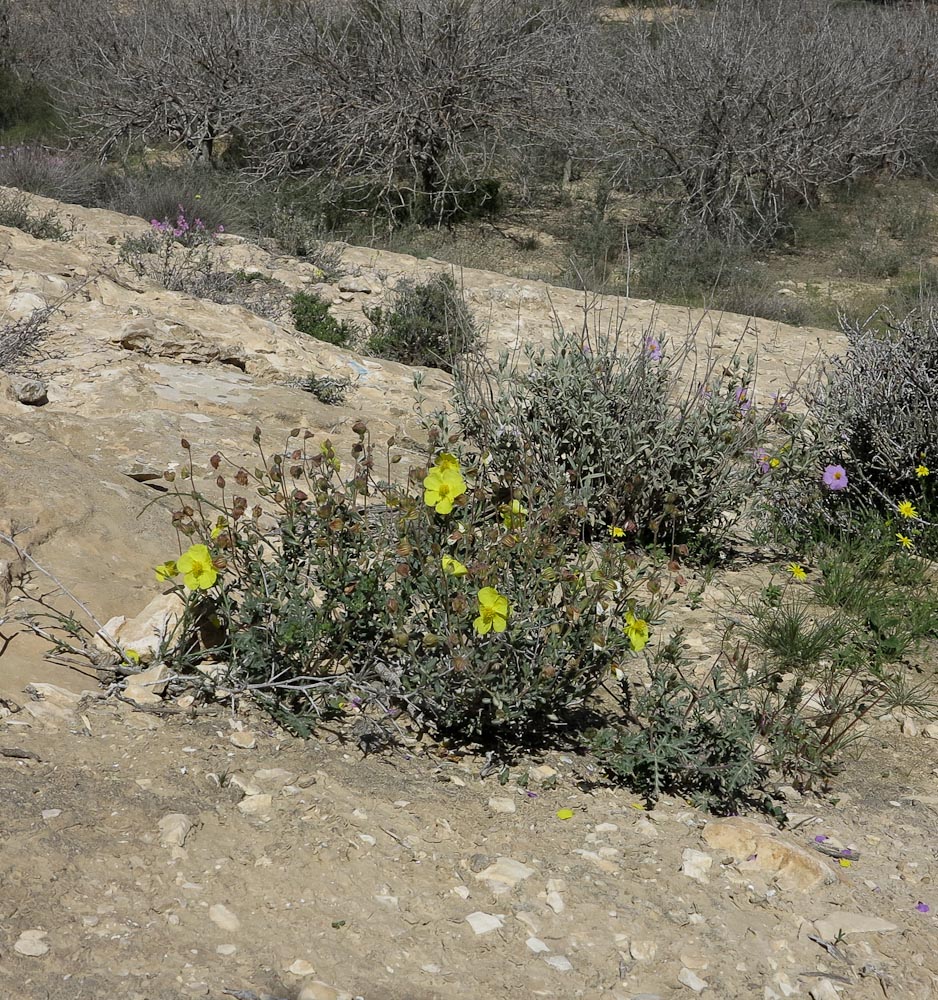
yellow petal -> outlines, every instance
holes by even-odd
[[[557,818],[561,820],[567,820],[571,819],[574,815],[574,811],[569,808],[562,808],[556,812]]]

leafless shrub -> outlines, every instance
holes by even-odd
[[[713,12],[653,21],[637,20],[626,30],[613,33],[601,73],[608,108],[595,116],[615,174],[634,182],[643,175],[651,185],[671,195],[683,221],[721,236],[750,240],[775,236],[792,205],[816,206],[823,187],[887,167],[900,170],[918,159],[938,133],[934,104],[938,93],[935,59],[936,17],[923,7],[899,11],[842,9],[823,0],[794,5],[777,0],[719,0]]]
[[[593,29],[589,4],[581,0],[386,0],[332,0],[327,4],[302,4],[303,19],[283,41],[283,57],[277,63],[273,88],[279,99],[269,105],[253,133],[257,145],[264,147],[264,169],[277,172],[324,168],[336,176],[363,178],[387,190],[405,188],[429,202],[428,212],[441,214],[445,203],[473,178],[482,177],[496,160],[555,137],[572,113],[570,97],[585,44]]]
[[[44,340],[49,332],[49,320],[56,308],[50,306],[34,310],[29,316],[16,320],[0,320],[0,371],[11,373],[19,373],[25,371],[30,361],[34,360]]]

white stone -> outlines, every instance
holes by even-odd
[[[240,749],[249,750],[256,747],[256,736],[252,731],[248,730],[236,731],[229,736],[229,742],[234,746]]]
[[[840,1000],[840,996],[833,984],[831,980],[825,978],[819,980],[809,988],[808,992],[812,1000]]]
[[[713,863],[712,857],[707,853],[688,848],[682,852],[681,873],[703,884],[709,883],[709,872]]]
[[[476,935],[483,935],[503,927],[503,920],[501,916],[490,914],[480,911],[476,911],[466,916],[466,920]]]
[[[30,929],[23,932],[14,944],[14,949],[18,954],[29,957],[41,957],[49,951],[49,945],[45,940],[47,932],[37,929]]]
[[[148,668],[128,677],[124,693],[126,697],[140,704],[151,704],[161,702],[161,696],[166,688],[165,678],[169,676],[169,668],[163,663],[157,663]]]
[[[510,857],[499,857],[494,863],[475,875],[478,880],[485,881],[497,893],[508,891],[520,882],[535,874],[536,870]]]
[[[526,939],[526,945],[534,954],[545,952],[549,952],[550,948],[541,940],[533,936]]]
[[[695,992],[699,993],[706,989],[709,984],[699,976],[691,970],[686,968],[681,969],[678,978],[679,982]]]
[[[215,950],[217,954],[226,957],[233,955],[238,951],[236,945],[228,943],[229,944],[221,944],[217,946]]]
[[[291,974],[300,977],[306,977],[315,974],[315,967],[308,961],[304,959],[296,959],[286,970]]]
[[[193,827],[192,820],[184,814],[178,813],[172,813],[164,816],[159,822],[158,826],[160,833],[160,842],[163,847],[182,847]]]
[[[863,934],[890,933],[898,930],[897,925],[876,916],[839,910],[833,912],[824,918],[814,921],[818,933],[824,940],[833,941],[840,935]]]
[[[238,810],[245,815],[260,817],[260,818],[269,817],[272,807],[272,796],[269,794],[259,794],[247,796],[238,804]]]
[[[491,811],[495,813],[511,814],[516,812],[516,804],[514,799],[505,797],[493,797],[488,800],[488,806]]]
[[[230,933],[234,933],[240,929],[240,921],[236,914],[223,904],[218,903],[209,907],[208,913],[210,920],[214,923],[221,929]]]
[[[644,962],[654,960],[657,954],[658,947],[656,941],[649,939],[632,939],[629,944],[629,954],[633,960]]]
[[[571,962],[563,954],[546,958],[545,962],[557,971],[564,972],[571,971],[573,967]]]

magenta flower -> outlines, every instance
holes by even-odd
[[[826,842],[829,838],[825,835],[818,835],[814,838],[816,843],[822,843]]]
[[[923,902],[919,901],[916,906],[916,910],[921,913],[930,913],[930,906]]]
[[[661,343],[655,337],[648,337],[645,342],[645,349],[648,359],[654,361],[660,360],[663,355],[663,351]]]
[[[849,482],[846,470],[840,465],[829,465],[824,469],[823,480],[824,484],[832,491],[838,491],[847,488]]]

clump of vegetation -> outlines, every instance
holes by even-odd
[[[303,215],[280,207],[274,210],[270,224],[270,233],[285,254],[303,259],[317,267],[322,273],[322,279],[327,282],[334,282],[345,274],[341,247],[323,241],[320,227]]]
[[[284,722],[301,733],[353,701],[407,712],[421,727],[465,741],[531,743],[570,726],[609,669],[647,641],[649,625],[669,573],[638,568],[615,538],[596,548],[561,526],[558,511],[548,506],[530,511],[481,465],[466,466],[453,452],[436,450],[433,464],[414,473],[419,492],[375,479],[375,451],[362,424],[352,466],[346,474],[329,440],[314,447],[299,432],[255,474],[237,466],[226,471],[222,455],[212,457],[222,495],[216,502],[183,489],[176,494],[175,526],[192,544],[182,557],[157,569],[185,598],[189,616],[167,655],[178,669],[189,670],[207,658],[228,663],[226,682],[252,691]],[[221,623],[214,648],[192,645],[198,617],[208,614]],[[242,492],[253,485],[258,502],[254,505]],[[241,490],[229,495],[229,482]]]
[[[504,478],[530,482],[543,503],[555,497],[581,511],[578,523],[600,532],[614,525],[637,544],[713,546],[718,543],[748,507],[755,470],[751,452],[770,432],[791,425],[794,418],[779,406],[756,407],[753,366],[737,362],[722,376],[711,360],[699,363],[693,353],[693,336],[677,347],[649,331],[637,346],[612,333],[571,333],[557,327],[551,348],[525,348],[525,364],[519,367],[505,354],[495,366],[485,362],[458,368],[455,401],[462,426]]]
[[[104,182],[104,171],[100,165],[79,154],[68,151],[52,149],[36,145],[0,146],[0,186],[12,187],[41,196],[65,202],[85,205],[95,203]]]
[[[327,405],[335,406],[344,404],[348,396],[352,383],[348,376],[308,375],[301,378],[291,380],[288,384],[293,387],[312,394],[321,402]]]
[[[40,213],[33,211],[28,196],[20,192],[0,192],[0,225],[18,229],[37,239],[61,242],[68,241],[73,233],[73,229],[65,224],[58,213],[53,209]]]
[[[338,346],[345,346],[354,338],[357,332],[356,326],[348,320],[337,321],[330,313],[328,305],[314,293],[301,291],[294,294],[291,301],[291,313],[297,330],[314,338]]]
[[[433,367],[452,372],[459,359],[476,351],[480,345],[479,332],[473,316],[452,277],[446,274],[437,274],[421,282],[403,280],[397,283],[390,306],[366,309],[365,313],[372,325],[372,331],[366,343],[366,351],[373,355],[409,365]]]
[[[27,316],[17,320],[0,322],[0,371],[11,373],[21,373],[36,356],[49,333],[49,320],[55,309],[51,306],[35,310]]]

